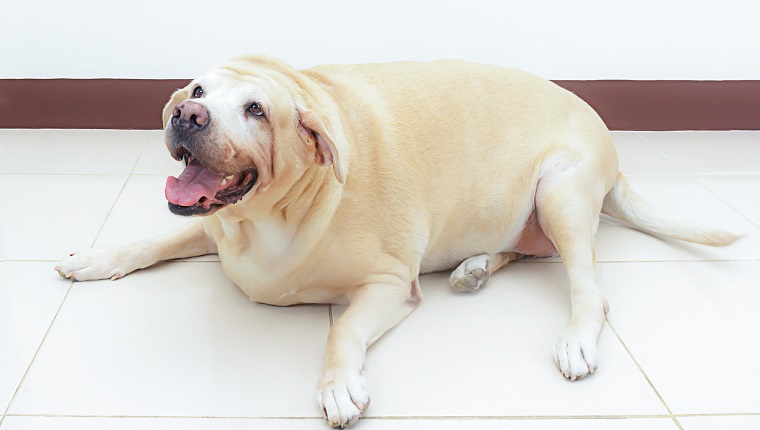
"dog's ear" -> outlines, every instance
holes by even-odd
[[[179,89],[174,92],[170,98],[169,102],[165,106],[162,113],[163,128],[165,129],[171,117],[173,111],[177,104],[186,99],[189,98],[189,92],[188,94],[189,85],[184,88]]]
[[[298,133],[300,137],[314,153],[315,160],[319,165],[326,166],[332,164],[335,177],[341,184],[345,183],[348,168],[347,151],[347,143],[340,128],[332,126],[337,120],[331,123],[327,116],[321,115],[304,107],[297,107],[298,123]]]

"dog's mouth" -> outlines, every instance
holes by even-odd
[[[179,177],[168,176],[166,183],[165,193],[170,211],[175,214],[187,216],[192,215],[207,215],[227,205],[236,203],[254,187],[258,177],[257,169],[249,169],[229,175],[221,175],[213,173],[201,164],[199,160],[185,149],[181,147],[179,156],[185,160],[186,167]]]

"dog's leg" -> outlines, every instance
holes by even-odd
[[[120,278],[136,270],[150,266],[161,260],[190,257],[217,252],[215,242],[205,233],[202,220],[196,220],[188,225],[169,233],[140,241],[124,246],[95,248],[74,254],[60,261],[55,269],[63,277],[79,281],[103,279],[109,278],[113,280]]]
[[[598,359],[596,341],[607,314],[607,304],[595,281],[595,259],[594,236],[599,220],[599,214],[605,191],[596,169],[582,162],[559,172],[549,173],[539,181],[536,196],[536,207],[540,226],[559,252],[568,275],[571,292],[571,320],[554,346],[555,361],[565,377],[574,380],[594,372],[598,365]]]
[[[370,284],[359,288],[351,298],[351,304],[342,316],[337,320],[329,333],[325,355],[325,364],[319,381],[318,400],[330,425],[343,427],[353,424],[366,409],[370,401],[363,371],[366,349],[384,333],[402,320],[421,304],[421,290],[416,279],[409,284],[403,285],[394,283],[384,284]]]
[[[495,272],[509,262],[521,258],[520,254],[513,252],[502,252],[494,255],[484,254],[471,257],[465,260],[453,271],[450,277],[450,284],[456,291],[463,292],[472,292],[478,289],[486,283],[491,274]]]

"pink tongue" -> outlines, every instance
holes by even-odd
[[[166,182],[165,193],[167,200],[171,203],[183,206],[190,206],[200,201],[203,196],[209,199],[214,198],[223,178],[223,175],[215,175],[203,167],[196,159],[192,159],[178,179],[169,175]]]

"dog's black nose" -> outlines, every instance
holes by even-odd
[[[171,121],[172,128],[183,135],[191,135],[206,128],[210,122],[210,116],[207,108],[197,103],[187,101],[180,104],[174,109]]]

